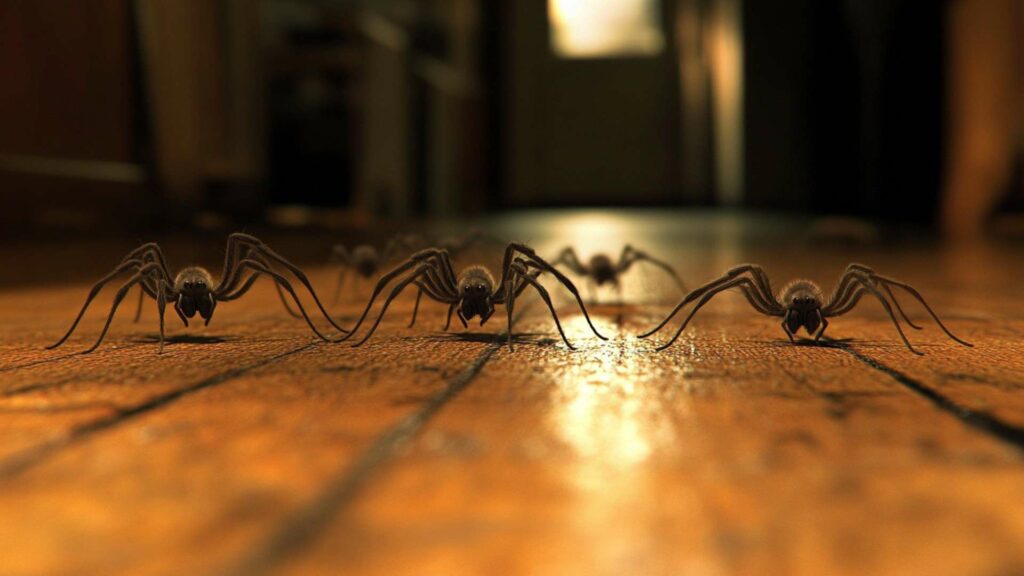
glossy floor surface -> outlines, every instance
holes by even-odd
[[[415,328],[407,327],[413,294],[398,298],[375,336],[360,348],[314,340],[304,324],[283,312],[268,281],[261,281],[248,297],[220,305],[210,326],[186,328],[168,314],[168,346],[157,354],[155,306],[149,303],[138,325],[125,305],[104,344],[91,355],[75,354],[95,340],[114,292],[105,290],[68,344],[54,351],[42,349],[62,334],[83,301],[89,282],[12,288],[0,293],[0,569],[2,574],[811,574],[1024,574],[1024,391],[1022,258],[1010,247],[928,246],[804,227],[806,223],[721,217],[571,213],[515,216],[495,223],[495,232],[528,241],[546,255],[572,243],[584,258],[597,251],[618,252],[626,241],[670,261],[691,288],[746,260],[765,265],[776,289],[796,275],[820,282],[827,293],[850,261],[862,261],[917,286],[952,330],[975,345],[968,349],[948,339],[909,296],[899,300],[924,330],[906,332],[923,357],[909,353],[879,303],[865,298],[852,313],[832,320],[822,345],[790,344],[776,319],[756,314],[740,294],[724,294],[709,302],[673,347],[655,352],[667,333],[645,341],[635,336],[662,319],[680,295],[657,268],[640,265],[625,275],[621,306],[614,291],[600,289],[590,309],[607,342],[594,338],[566,292],[545,276],[576,352],[563,345],[541,300],[528,290],[516,308],[515,351],[504,346],[504,308],[484,325],[442,332],[446,306],[424,302]],[[369,285],[349,285],[332,312],[350,326],[369,291]],[[500,264],[501,248],[483,244],[456,263]],[[318,290],[330,298],[336,269],[309,267]],[[114,250],[90,263],[98,279],[121,258]],[[297,259],[303,243],[290,242],[281,251]],[[201,261],[216,270],[217,246]]]

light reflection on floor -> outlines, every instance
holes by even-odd
[[[558,240],[536,242],[535,247],[542,256],[554,260],[565,247],[572,247],[582,263],[586,264],[593,255],[604,254],[617,263],[625,245],[630,244],[630,238],[643,238],[649,236],[637,228],[635,219],[623,216],[611,211],[586,211],[572,213],[552,219],[549,232]],[[657,301],[662,304],[682,296],[667,275],[645,263],[641,263],[630,268],[621,278],[621,292],[610,285],[598,288],[586,279],[578,277],[565,267],[561,268],[574,282],[587,302],[616,302],[637,303]],[[674,254],[651,254],[656,257],[665,260],[678,269]],[[642,250],[651,249],[633,241],[633,247]]]
[[[658,450],[671,451],[678,443],[662,391],[654,385],[658,382],[665,383],[665,373],[651,371],[643,356],[650,353],[650,347],[630,335],[621,338],[614,326],[600,319],[594,320],[599,330],[615,340],[598,344],[581,314],[564,320],[566,333],[573,342],[584,342],[565,365],[553,371],[556,384],[550,415],[552,425],[559,435],[579,457],[578,480],[583,486],[608,491],[618,476],[635,491],[634,479],[625,477]],[[686,411],[686,401],[675,397],[672,407],[675,414]],[[680,367],[680,378],[686,367]]]

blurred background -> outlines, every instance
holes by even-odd
[[[374,229],[378,224],[457,218],[532,207],[636,206],[767,211],[856,218],[871,225],[901,225],[957,237],[1024,234],[1018,213],[1024,206],[1024,4],[1016,0],[791,0],[784,2],[709,0],[1,0],[0,7],[0,236],[7,238],[133,235],[172,230],[226,230],[254,226]]]

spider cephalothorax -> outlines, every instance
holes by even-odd
[[[208,271],[200,267],[187,267],[179,272],[174,281],[174,289],[178,294],[175,304],[175,310],[187,327],[188,319],[194,317],[198,311],[207,326],[212,317],[216,304],[216,300],[213,293],[214,281]]]
[[[683,284],[677,273],[670,265],[626,244],[623,249],[617,262],[605,254],[599,253],[592,256],[585,266],[580,260],[572,247],[565,248],[554,262],[556,265],[563,264],[577,274],[586,278],[598,287],[608,284],[612,285],[616,290],[620,290],[620,276],[632,267],[636,262],[647,262],[663,270],[671,276],[680,290],[684,289]]]
[[[789,334],[795,334],[802,326],[808,334],[814,337],[819,327],[824,325],[821,311],[823,296],[819,287],[811,281],[805,280],[796,280],[787,285],[782,291],[779,300],[786,310],[784,320]]]
[[[611,258],[604,254],[596,254],[590,258],[588,263],[592,278],[598,286],[602,286],[607,283],[618,284],[618,275]]]
[[[164,315],[166,304],[172,302],[176,312],[185,325],[198,313],[208,325],[217,303],[237,299],[246,294],[261,274],[272,278],[283,304],[292,315],[300,316],[291,309],[281,289],[288,293],[313,332],[323,340],[331,340],[316,328],[307,314],[290,281],[273,266],[279,265],[289,272],[306,288],[321,312],[330,324],[343,333],[348,332],[336,324],[326,312],[308,279],[302,271],[255,237],[237,232],[228,238],[224,264],[220,282],[215,282],[211,274],[201,267],[192,266],[184,268],[176,275],[171,274],[161,249],[156,243],[147,243],[129,253],[114,270],[105,276],[92,287],[81,310],[69,329],[61,339],[47,348],[55,348],[63,344],[75,330],[91,302],[105,285],[119,275],[131,273],[131,277],[117,291],[102,331],[95,343],[84,352],[91,352],[98,347],[106,335],[117,309],[129,290],[137,285],[141,288],[139,312],[143,297],[148,296],[156,300],[160,324],[160,351],[164,344]]]
[[[339,299],[342,288],[350,272],[354,274],[355,278],[362,281],[371,280],[378,276],[383,267],[393,261],[398,254],[411,252],[423,243],[417,234],[396,234],[380,249],[370,244],[360,244],[351,249],[347,249],[344,245],[333,245],[330,261],[341,265],[333,300],[336,304]]]
[[[390,283],[395,282],[372,326],[356,346],[365,342],[378,327],[390,303],[408,286],[414,285],[419,289],[410,326],[415,323],[421,297],[425,294],[431,299],[449,305],[445,329],[449,328],[452,314],[455,310],[464,327],[468,327],[467,320],[480,315],[482,325],[493,313],[495,305],[505,305],[508,318],[508,346],[512,348],[513,308],[517,297],[529,286],[533,286],[548,307],[563,340],[569,348],[574,348],[566,337],[547,291],[536,279],[543,272],[550,273],[573,295],[592,331],[600,338],[605,339],[594,327],[576,288],[569,279],[524,244],[512,243],[506,247],[500,278],[497,282],[486,268],[479,266],[467,267],[457,277],[447,250],[432,248],[419,251],[380,278],[364,311],[351,332],[344,339],[351,337],[364,321],[378,296]]]
[[[472,266],[463,270],[458,277],[458,291],[460,298],[457,311],[460,319],[464,323],[479,315],[481,327],[490,318],[494,311],[493,293],[494,279],[490,272],[483,266]]]
[[[659,325],[639,337],[648,337],[663,328],[684,306],[696,300],[696,304],[671,339],[657,349],[661,350],[669,346],[676,340],[699,309],[718,293],[737,287],[755,310],[763,314],[782,318],[781,326],[791,341],[802,326],[815,341],[819,340],[828,326],[827,318],[841,315],[851,311],[865,294],[869,294],[879,301],[891,319],[904,343],[910,351],[919,354],[908,341],[893,311],[894,306],[906,323],[914,329],[921,329],[907,317],[891,289],[897,287],[906,291],[923,306],[948,337],[965,346],[972,346],[950,332],[915,288],[901,281],[875,273],[871,268],[860,264],[850,264],[827,300],[818,286],[809,280],[797,280],[787,285],[778,298],[773,294],[768,276],[760,266],[748,264],[732,268],[726,274],[690,292]]]
[[[362,277],[368,279],[377,273],[381,262],[381,258],[376,248],[370,245],[358,245],[352,251],[352,267],[357,274]]]

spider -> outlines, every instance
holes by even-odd
[[[828,325],[827,318],[839,316],[852,310],[866,293],[876,297],[890,317],[904,343],[911,352],[921,355],[909,342],[892,310],[893,304],[905,322],[915,329],[922,329],[907,317],[892,291],[892,287],[900,287],[920,302],[947,336],[966,347],[974,346],[950,332],[916,289],[901,281],[877,274],[870,267],[854,263],[847,267],[829,298],[825,300],[822,290],[810,280],[796,280],[785,286],[777,299],[773,294],[767,275],[759,265],[747,264],[732,268],[726,274],[691,291],[659,325],[639,337],[645,338],[659,331],[688,303],[700,299],[671,339],[657,349],[662,350],[674,343],[697,311],[719,292],[738,287],[754,309],[763,314],[782,318],[781,325],[792,343],[794,336],[801,327],[818,342]]]
[[[341,262],[342,266],[333,298],[334,303],[338,303],[343,285],[350,271],[355,272],[357,277],[366,280],[374,278],[383,266],[392,260],[398,252],[407,251],[411,252],[415,247],[426,245],[424,238],[416,234],[401,234],[394,236],[379,252],[373,245],[367,244],[356,245],[350,252],[344,245],[335,245],[332,250],[331,262]],[[462,236],[448,236],[439,240],[436,247],[448,250],[451,255],[456,256],[483,237],[481,231],[473,230]]]
[[[395,279],[399,279],[387,297],[373,325],[355,346],[363,344],[376,330],[392,300],[413,283],[419,290],[413,317],[414,323],[420,296],[425,293],[431,299],[449,305],[445,330],[450,326],[452,313],[456,312],[464,327],[468,328],[468,321],[479,315],[481,326],[492,316],[496,305],[505,305],[508,319],[508,347],[512,350],[512,325],[515,300],[529,286],[533,286],[547,305],[562,339],[570,349],[575,349],[565,335],[547,290],[536,279],[543,272],[550,272],[574,296],[591,330],[601,339],[606,339],[593,325],[577,289],[569,279],[523,243],[511,243],[505,249],[501,278],[497,283],[487,267],[476,265],[467,267],[456,276],[448,251],[436,248],[424,249],[414,254],[404,262],[380,278],[364,311],[350,333],[341,339],[348,339],[360,328],[379,294]]]
[[[406,235],[397,235],[386,243],[384,247],[379,251],[372,244],[360,244],[349,250],[343,245],[334,245],[331,254],[331,262],[341,263],[341,269],[333,298],[334,304],[338,302],[342,288],[350,272],[354,272],[358,278],[368,280],[376,276],[381,267],[392,259],[398,251],[408,248],[416,242],[415,236]]]
[[[129,253],[115,268],[92,287],[79,313],[65,335],[58,341],[46,348],[51,349],[61,346],[73,333],[90,304],[106,284],[121,274],[132,273],[131,277],[117,291],[102,331],[95,343],[82,353],[89,353],[96,349],[105,337],[117,309],[129,290],[137,284],[146,295],[156,300],[160,323],[160,353],[164,346],[164,313],[167,302],[172,300],[174,309],[187,328],[190,319],[198,313],[208,326],[218,302],[236,300],[248,291],[260,275],[270,276],[278,286],[290,294],[312,331],[323,340],[334,341],[316,328],[299,300],[291,283],[272,267],[272,262],[284,267],[306,287],[321,312],[331,325],[343,333],[349,332],[333,322],[322,305],[307,277],[301,270],[278,254],[260,240],[247,234],[236,233],[228,236],[226,252],[221,281],[217,283],[209,271],[197,266],[189,266],[172,276],[160,247],[155,243],[147,243]]]
[[[612,284],[617,292],[621,294],[620,275],[626,272],[636,262],[647,262],[663,270],[671,276],[680,290],[685,291],[684,285],[675,270],[668,264],[630,246],[625,244],[617,262],[613,262],[608,255],[601,253],[593,255],[585,266],[580,260],[573,247],[567,247],[563,250],[555,261],[555,265],[564,264],[577,274],[587,278],[591,285],[595,284],[599,287],[607,283]]]

